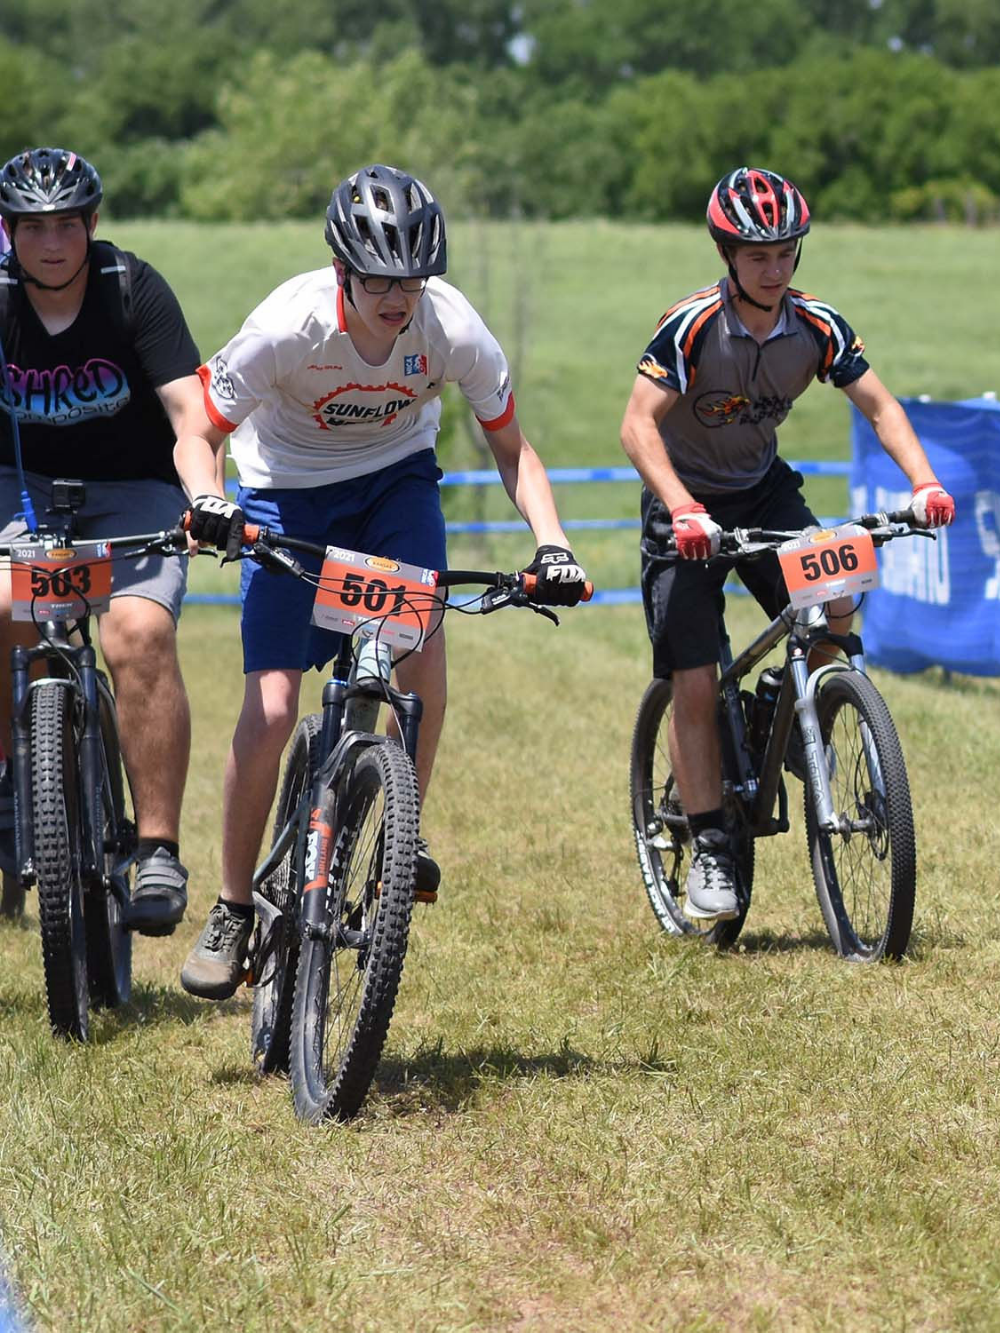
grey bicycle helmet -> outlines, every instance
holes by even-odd
[[[87,218],[98,208],[103,196],[102,182],[95,168],[83,158],[67,150],[55,148],[36,148],[13,156],[0,170],[0,216],[12,221],[29,214],[76,212]]]
[[[326,214],[325,237],[335,256],[350,269],[365,276],[426,277],[445,273],[447,267],[445,226],[442,209],[424,184],[401,170],[380,163],[365,167],[335,187]]]

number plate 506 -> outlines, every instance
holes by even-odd
[[[860,594],[878,585],[878,572],[873,542],[867,530],[855,524],[844,524],[832,529],[826,529],[790,540],[778,548],[778,557],[792,606],[796,609],[823,604],[842,596]]]

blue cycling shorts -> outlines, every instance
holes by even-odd
[[[312,542],[332,545],[434,569],[446,569],[445,529],[438,484],[441,474],[433,450],[423,450],[381,470],[344,481],[304,489],[239,489],[239,503],[248,520]],[[290,575],[274,573],[246,558],[241,567],[242,636],[245,673],[271,669],[320,669],[336,656],[342,635],[310,625],[315,587]],[[305,568],[318,573],[322,561],[297,551],[293,554]]]

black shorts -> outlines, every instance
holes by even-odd
[[[771,619],[789,602],[776,554],[769,553],[751,561],[707,563],[664,556],[670,516],[666,507],[644,487],[642,497],[641,582],[647,626],[653,649],[653,676],[667,678],[673,670],[694,668],[717,661],[720,648],[719,619],[726,602],[721,588],[734,565],[742,581]],[[802,494],[803,476],[778,457],[759,483],[732,495],[695,496],[723,529],[751,526],[794,531],[817,523]]]

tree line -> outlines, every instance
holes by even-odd
[[[710,185],[729,167],[749,160],[791,175],[823,217],[875,222],[926,218],[986,222],[1000,218],[1000,8],[991,0],[808,0],[690,0],[683,6],[634,0],[384,0],[377,6],[355,0],[171,0],[0,0],[0,63],[5,72],[0,151],[4,158],[28,144],[66,143],[96,162],[116,216],[168,215],[210,220],[316,216],[337,179],[367,160],[403,163],[429,182],[455,215],[693,220],[701,216]]]

